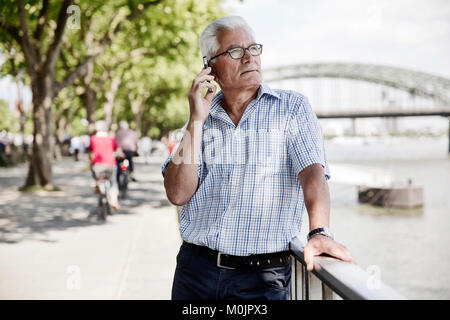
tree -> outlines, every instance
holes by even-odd
[[[0,114],[2,115],[0,118],[0,132],[4,130],[8,131],[9,132],[14,131],[18,128],[16,128],[16,124],[13,113],[12,113],[8,104],[6,100],[0,99]]]
[[[86,112],[91,133],[97,115],[104,118],[109,125],[119,119],[124,118],[134,123],[137,130],[143,130],[142,124],[150,125],[147,116],[150,106],[157,106],[160,113],[165,113],[165,102],[174,95],[178,95],[190,85],[183,79],[189,79],[192,74],[190,68],[184,68],[182,73],[177,71],[180,65],[197,66],[196,73],[201,66],[199,63],[198,36],[208,22],[224,14],[220,6],[220,0],[189,1],[185,0],[167,0],[146,10],[140,18],[124,24],[122,30],[110,47],[88,67],[88,71],[77,83]],[[90,25],[85,20],[96,22],[67,40],[71,42],[64,46],[62,53],[64,66],[61,70],[70,68],[81,52],[95,49],[94,33],[103,33],[106,26],[100,17],[110,14],[107,8],[93,9],[87,13],[83,26]],[[159,67],[160,63],[166,66],[163,68]],[[158,101],[151,101],[153,96]]]
[[[25,106],[23,99],[23,84],[25,84],[27,79],[25,77],[25,66],[24,62],[23,55],[17,52],[17,45],[15,46],[11,43],[7,43],[4,47],[0,47],[0,52],[5,59],[5,62],[1,65],[0,72],[0,78],[8,75],[12,77],[12,79],[16,86],[17,98],[15,102],[15,109],[14,111],[18,113],[19,117],[19,132],[22,137],[24,137],[25,131],[25,125],[29,115],[29,113]]]
[[[119,16],[110,29],[102,35],[94,50],[87,55],[80,58],[74,68],[68,71],[64,78],[57,80],[55,67],[60,55],[67,24],[74,0],[55,1],[51,5],[50,0],[30,1],[25,5],[24,0],[4,0],[0,9],[0,25],[4,31],[2,33],[2,40],[9,42],[15,41],[18,45],[25,58],[26,70],[31,82],[33,111],[33,125],[34,123],[32,154],[25,186],[29,187],[35,185],[42,186],[48,189],[53,189],[52,174],[53,141],[52,116],[52,104],[62,89],[72,84],[79,77],[85,74],[88,66],[111,45],[113,39],[121,30],[125,22],[139,17],[149,6],[157,4],[159,0],[140,3],[136,1],[119,1],[113,5],[127,12]],[[101,6],[104,2],[96,1],[96,5]],[[87,1],[79,1],[86,6]]]
[[[13,47],[23,61],[24,78],[30,83],[32,90],[33,141],[32,154],[25,186],[37,185],[52,189],[52,160],[54,152],[54,136],[59,140],[63,133],[70,125],[68,118],[84,114],[92,127],[97,111],[110,122],[116,121],[118,115],[131,119],[146,135],[152,126],[158,126],[164,132],[182,123],[181,116],[187,108],[185,101],[186,91],[193,77],[201,67],[197,43],[200,32],[208,22],[224,13],[219,5],[222,0],[172,0],[160,1],[117,0],[109,2],[102,0],[28,0],[3,0],[0,6],[0,48]],[[73,105],[57,99],[63,90],[73,86],[63,98],[76,96],[86,109],[72,111]],[[138,55],[138,61],[120,60],[134,55]],[[67,28],[78,23],[79,28]],[[177,114],[175,121],[168,116]],[[141,73],[138,68],[147,68]],[[56,117],[56,131],[53,121]]]
[[[221,7],[221,0],[187,1],[180,1],[172,0],[164,2],[165,6],[151,8],[144,16],[151,15],[151,20],[142,19],[133,23],[130,27],[133,38],[128,41],[135,50],[145,49],[144,53],[134,62],[125,66],[123,75],[119,78],[123,81],[116,94],[115,114],[120,119],[125,119],[134,124],[136,129],[143,135],[151,135],[155,138],[159,138],[164,134],[183,125],[188,115],[187,93],[191,84],[192,80],[202,67],[201,57],[198,42],[201,31],[213,20],[226,14]],[[101,60],[108,57],[108,61],[114,61],[112,57],[104,55]]]

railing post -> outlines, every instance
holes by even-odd
[[[333,291],[327,286],[319,279],[310,272],[307,271],[306,267],[299,261],[293,258],[292,261],[292,266],[290,294],[290,300],[307,300],[316,299],[329,300],[333,300]]]
[[[450,117],[448,117],[449,124],[448,129],[448,150],[450,156]]]
[[[296,264],[296,260],[294,256],[291,256],[291,274],[290,293],[290,300],[297,300],[297,285]]]
[[[309,277],[309,273],[307,270],[305,265],[301,264],[302,276],[302,300],[309,300],[310,298],[310,284],[309,286],[310,281]]]
[[[291,284],[291,289],[290,300],[305,300],[308,295],[309,297],[309,290],[305,286],[308,282],[308,280],[305,281],[305,272],[306,270],[302,263],[293,257],[292,260]]]
[[[333,300],[333,292],[323,281],[322,284],[322,300]]]

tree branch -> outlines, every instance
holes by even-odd
[[[66,26],[67,20],[68,18],[67,9],[73,2],[73,0],[64,0],[58,15],[57,25],[54,36],[53,41],[49,47],[47,51],[45,64],[45,68],[47,72],[52,72],[55,65],[56,59],[58,56],[61,48],[62,40]]]
[[[40,11],[38,19],[36,28],[33,36],[36,42],[37,47],[40,52],[41,44],[44,32],[44,29],[47,23],[48,16],[49,2],[48,0],[43,0],[42,5],[41,11]]]
[[[71,85],[77,78],[82,76],[86,73],[88,65],[93,62],[96,57],[99,54],[94,54],[96,55],[90,55],[86,57],[84,61],[80,63],[70,72],[68,74],[61,82],[57,83],[55,83],[53,96],[54,94],[55,98],[61,90],[67,86]]]
[[[71,68],[70,67],[68,63],[67,59],[62,49],[60,52],[60,58],[64,68],[67,70]]]
[[[34,71],[36,67],[35,65],[37,61],[36,53],[34,49],[31,44],[29,36],[27,20],[26,13],[24,8],[24,4],[23,0],[17,0],[20,25],[19,36],[22,32],[21,38],[20,36],[21,41],[20,43],[26,57],[26,60],[30,62],[30,67],[31,65]]]

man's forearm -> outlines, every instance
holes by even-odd
[[[300,173],[299,175],[302,186],[305,202],[309,217],[309,224],[310,230],[323,226],[329,226],[330,206],[330,198],[328,185],[324,176],[323,168],[318,164],[305,168],[305,172]]]
[[[187,125],[185,133],[180,143],[180,145],[169,164],[166,170],[164,181],[164,184],[168,198],[171,202],[177,205],[182,205],[190,199],[197,189],[199,180],[198,177],[198,164],[202,138],[202,129],[203,123],[199,121],[189,121]]]

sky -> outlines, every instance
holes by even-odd
[[[400,67],[426,72],[450,78],[450,0],[444,0],[282,0],[227,0],[224,6],[233,14],[240,15],[245,18],[255,31],[258,42],[264,45],[262,60],[262,67],[296,64],[300,63],[337,62],[369,63]],[[15,99],[15,85],[8,79],[0,79],[0,97],[12,103]],[[25,102],[31,101],[31,93],[25,89]]]
[[[257,41],[264,45],[264,52],[262,58],[262,67],[304,63],[327,62],[346,62],[379,64],[426,72],[450,78],[450,0],[360,0],[245,0],[241,3],[237,0],[228,0],[224,6],[233,14],[243,16],[256,33]]]

